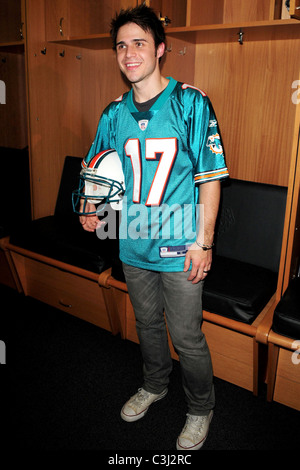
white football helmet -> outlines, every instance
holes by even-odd
[[[87,164],[83,161],[83,167],[80,174],[80,180],[78,190],[73,191],[73,207],[74,211],[82,215],[97,213],[103,210],[108,202],[114,210],[122,210],[122,201],[125,189],[124,175],[121,162],[117,153],[114,149],[110,149],[101,152],[94,156]],[[86,212],[86,206],[87,202],[91,203],[95,205],[101,204],[100,208],[93,212]],[[76,207],[80,199],[84,201],[83,208],[79,213]]]

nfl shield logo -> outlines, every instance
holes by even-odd
[[[140,128],[142,131],[146,130],[147,126],[149,121],[147,120],[140,120],[138,123]]]

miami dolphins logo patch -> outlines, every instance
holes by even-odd
[[[215,154],[218,155],[222,154],[223,153],[223,149],[221,143],[220,135],[218,133],[209,136],[207,141],[206,146],[209,147],[210,151]]]

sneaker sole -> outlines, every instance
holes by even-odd
[[[199,450],[204,444],[207,438],[209,431],[209,427],[208,428],[207,433],[204,439],[199,443],[191,447],[181,447],[179,443],[177,438],[176,447],[177,450],[186,451],[190,451]],[[211,411],[209,421],[209,425],[212,419],[213,415],[213,411]]]
[[[140,413],[136,415],[126,415],[123,411],[123,407],[120,414],[122,419],[127,422],[133,422],[138,420],[145,416],[150,406],[154,403],[164,398],[168,392],[168,389],[166,389],[144,410]]]

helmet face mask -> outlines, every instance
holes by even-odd
[[[116,151],[111,150],[101,152],[91,159],[87,166],[82,169],[80,175],[79,188],[72,193],[73,210],[80,215],[87,215],[96,214],[102,212],[108,203],[115,210],[122,210],[122,201],[125,189],[124,177],[120,160]],[[87,203],[101,206],[93,211],[87,210]],[[83,207],[79,210],[76,208],[80,200],[83,201]]]

